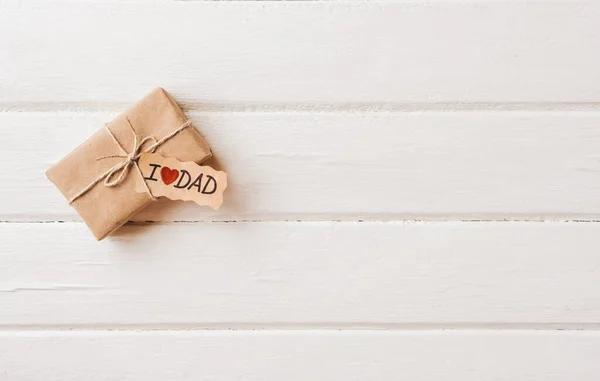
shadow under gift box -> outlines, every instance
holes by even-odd
[[[88,226],[97,239],[101,240],[127,222],[131,216],[145,207],[153,200],[149,193],[139,193],[135,191],[136,181],[143,181],[137,169],[132,165],[123,182],[110,188],[104,184],[104,179],[90,189],[71,203]],[[57,163],[46,172],[48,179],[53,182],[66,198],[70,200],[109,169],[125,159],[113,158],[98,159],[104,156],[124,154],[106,130],[102,128]],[[134,148],[134,138],[131,126],[135,130],[139,142],[146,137],[153,137],[158,141],[172,132],[187,121],[186,116],[176,103],[164,89],[158,87],[132,107],[107,124],[116,139],[129,154]],[[157,147],[155,152],[167,157],[172,157],[182,161],[192,161],[200,164],[212,155],[207,143],[194,127],[190,125]],[[132,123],[130,128],[127,118]]]

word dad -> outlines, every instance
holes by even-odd
[[[173,158],[166,158],[159,154],[143,153],[138,161],[139,166],[143,176],[143,180],[139,178],[136,188],[136,192],[145,192],[149,190],[155,197],[164,196],[173,200],[188,200],[193,201],[200,205],[207,205],[216,210],[222,205],[224,191],[227,186],[227,174],[222,171],[217,171],[208,166],[201,166],[191,162],[182,162]]]
[[[180,171],[165,166],[161,169],[160,174],[162,180],[165,185],[169,185],[178,179],[177,183],[173,185],[176,188],[182,189],[186,188],[190,190],[195,187],[197,191],[206,194],[214,194],[217,189],[217,184],[215,179],[212,175],[207,175],[203,186],[203,181],[204,173],[200,173],[193,182],[190,174],[187,170],[183,169]],[[159,181],[155,176],[157,169],[163,167],[159,164],[156,164],[148,163],[153,168],[149,177],[144,177],[145,180],[150,181]]]

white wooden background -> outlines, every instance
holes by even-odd
[[[349,380],[502,381],[506,380],[597,381],[600,375],[600,2],[578,0],[548,1],[426,0],[372,1],[61,1],[0,1],[0,160],[3,176],[0,187],[0,380],[211,380],[276,381]],[[170,90],[209,142],[217,158],[210,163],[231,173],[225,206],[217,213],[187,203],[160,201],[139,214],[113,238],[97,243],[43,172],[118,112],[158,85]]]

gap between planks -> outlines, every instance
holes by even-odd
[[[347,103],[264,103],[254,102],[246,103],[224,102],[188,102],[182,101],[180,105],[184,111],[192,112],[239,113],[336,113],[425,112],[468,112],[495,111],[556,112],[600,112],[600,102],[430,102],[390,103],[383,102]],[[132,102],[0,102],[0,112],[119,112],[131,106]]]
[[[446,323],[442,324],[426,323],[348,323],[341,322],[333,324],[325,322],[321,323],[288,323],[284,322],[262,323],[220,322],[209,324],[144,324],[140,323],[132,324],[79,324],[75,325],[47,324],[23,325],[0,325],[0,333],[5,332],[63,332],[67,331],[88,332],[117,331],[236,331],[244,332],[265,331],[348,331],[391,331],[395,332],[410,331],[600,331],[600,323],[464,323]]]
[[[292,220],[260,219],[241,219],[237,220],[187,220],[165,221],[129,221],[123,226],[166,225],[189,224],[233,224],[284,223],[316,223],[320,224],[327,223],[352,224],[357,223],[379,223],[402,224],[429,224],[462,223],[466,224],[497,223],[550,223],[554,224],[558,223],[571,224],[593,224],[600,223],[600,220],[558,219],[460,219],[456,220],[448,219],[384,219],[350,219],[346,220],[338,219],[321,220],[315,219],[296,219]],[[0,224],[83,224],[82,220],[0,220]]]

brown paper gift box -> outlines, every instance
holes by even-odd
[[[123,182],[113,187],[108,187],[101,181],[80,197],[74,200],[71,204],[77,211],[99,241],[128,221],[130,217],[152,202],[152,195],[145,193],[136,193],[135,188],[136,181],[141,181],[140,175],[136,168],[132,166]],[[120,149],[110,136],[106,129],[102,128],[47,171],[46,175],[57,187],[68,200],[72,198],[106,171],[124,159],[121,158],[96,159],[104,156],[122,154]],[[129,154],[134,146],[134,137],[128,122],[128,118],[138,137],[138,142],[149,135],[159,141],[187,121],[186,116],[169,94],[161,88],[157,88],[131,108],[122,113],[106,125]],[[167,157],[172,157],[182,161],[190,161],[201,163],[212,155],[207,143],[193,126],[189,126],[157,147],[155,152]]]

